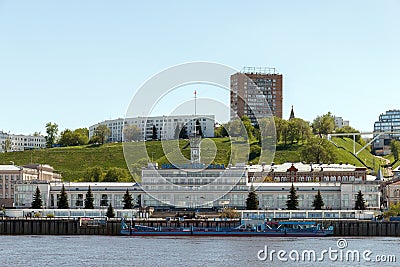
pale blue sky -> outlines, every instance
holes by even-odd
[[[208,61],[220,63],[239,69],[245,66],[257,66],[274,67],[284,75],[284,118],[289,117],[291,104],[295,106],[296,116],[310,121],[317,116],[329,111],[348,120],[353,127],[366,131],[372,130],[374,122],[380,114],[389,109],[400,109],[398,97],[400,77],[400,0],[367,1],[188,1],[0,1],[0,130],[26,134],[44,130],[45,123],[51,121],[59,124],[60,129],[86,127],[105,119],[123,117],[135,92],[145,81],[158,72],[170,66],[191,61]]]

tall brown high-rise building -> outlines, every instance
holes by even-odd
[[[249,117],[254,125],[256,122],[256,118],[260,119],[261,118],[274,116],[282,118],[282,111],[283,87],[282,82],[283,78],[282,74],[276,73],[276,68],[264,68],[246,67],[239,73],[233,74],[230,81],[231,93],[230,99],[231,111],[231,120],[237,116],[241,117],[245,115]]]

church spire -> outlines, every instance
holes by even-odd
[[[294,113],[293,104],[292,106],[289,120],[292,119],[296,118],[295,117]]]

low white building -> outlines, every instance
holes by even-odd
[[[163,116],[141,117],[125,118],[127,119],[120,118],[112,120],[106,120],[89,127],[89,139],[93,137],[97,127],[101,125],[105,125],[110,129],[111,133],[108,139],[108,142],[123,142],[123,130],[124,126],[135,125],[141,130],[142,140],[151,140],[153,133],[153,125],[156,129],[158,139],[168,140],[175,139],[176,131],[177,127],[180,128],[184,125],[186,125],[188,134],[194,131],[196,120],[200,122],[203,134],[203,137],[211,138],[214,137],[214,133],[215,115],[175,115],[173,116]]]
[[[84,208],[84,202],[86,198],[86,194],[90,186],[94,199],[94,207],[97,209],[102,208],[106,210],[110,202],[114,208],[122,208],[124,204],[122,201],[127,189],[132,196],[134,206],[139,201],[141,201],[142,190],[137,183],[113,182],[73,182],[69,183],[53,182],[42,182],[38,183],[31,183],[17,184],[15,187],[15,207],[20,208],[30,208],[32,200],[37,187],[39,187],[41,194],[44,208],[57,208],[58,204],[57,201],[63,185],[66,191],[69,207],[72,209],[80,209]]]
[[[21,151],[33,149],[38,149],[45,148],[46,146],[46,139],[44,136],[22,135],[10,134],[2,132],[0,132],[0,152],[5,152],[6,149],[8,151],[6,152],[17,151]],[[7,142],[9,142],[9,146],[7,148]]]

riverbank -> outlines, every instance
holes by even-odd
[[[0,235],[111,235],[115,236],[120,235],[121,222],[120,219],[113,219],[109,220],[99,219],[90,220],[51,218],[4,218],[0,220]],[[326,227],[332,225],[334,228],[334,236],[351,236],[355,237],[372,236],[381,236],[400,237],[400,222],[387,222],[355,221],[357,220],[346,221],[314,220]],[[131,221],[127,220],[128,224],[133,223],[153,227],[164,227],[168,226],[173,227],[205,227],[209,228],[218,227],[235,227],[241,224],[239,219],[217,219],[213,218],[205,219],[168,220],[160,218],[153,218],[151,219],[142,219]]]

